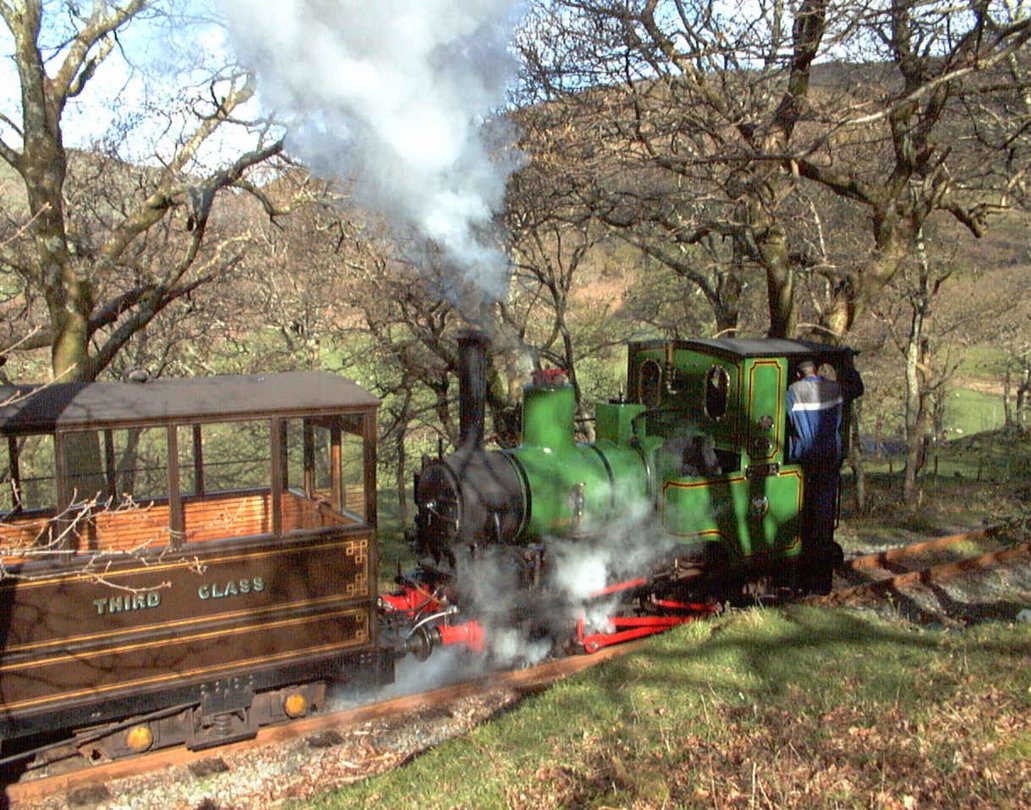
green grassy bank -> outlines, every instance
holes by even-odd
[[[346,788],[305,806],[329,810],[364,807],[562,808],[949,807],[1031,807],[1031,625],[984,624],[962,632],[925,631],[853,611],[795,607],[734,613],[654,639],[641,652],[605,664],[523,702],[519,708],[461,738],[451,740],[391,773]]]

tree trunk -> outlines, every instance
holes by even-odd
[[[861,400],[856,400],[851,403],[852,412],[849,427],[849,463],[853,473],[855,505],[858,512],[864,512],[867,504],[866,481],[861,442]]]
[[[1031,430],[1031,407],[1029,407],[1029,394],[1031,394],[1031,366],[1025,366],[1021,383],[1017,391],[1015,413],[1016,424],[1025,433]]]
[[[795,338],[797,331],[797,318],[794,301],[794,273],[791,264],[786,236],[778,225],[769,229],[759,246],[766,272],[770,323],[768,336],[776,338]]]
[[[1003,376],[1003,393],[1004,425],[1007,427],[1012,427],[1016,425],[1016,421],[1013,406],[1013,397],[1011,373],[1009,369],[1005,369]]]
[[[408,501],[407,492],[408,488],[407,473],[407,457],[405,445],[406,431],[402,425],[398,425],[395,440],[396,463],[395,478],[395,485],[397,489],[398,516],[401,526],[408,526]]]

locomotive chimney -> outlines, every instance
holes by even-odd
[[[467,330],[458,334],[459,364],[460,432],[459,449],[479,450],[483,448],[485,432],[486,372],[486,354],[490,341],[486,333],[476,330]]]

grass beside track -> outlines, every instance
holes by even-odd
[[[523,702],[518,709],[434,749],[398,770],[331,794],[305,807],[333,810],[356,807],[525,808],[701,808],[810,807],[814,808],[1031,807],[1031,625],[983,624],[961,632],[927,631],[853,610],[795,607],[737,612],[656,638],[636,654],[606,663]]]

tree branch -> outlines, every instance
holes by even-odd
[[[90,359],[89,379],[93,379],[110,364],[121,348],[137,333],[145,327],[162,311],[170,304],[210,281],[217,276],[226,272],[239,263],[243,256],[237,255],[220,263],[216,269],[202,275],[185,285],[174,287],[155,286],[149,295],[142,298],[139,304],[129,316],[105,341]],[[216,259],[212,259],[208,266],[216,264]]]
[[[108,3],[95,3],[93,11],[85,26],[77,34],[53,80],[53,91],[55,106],[61,110],[69,98],[79,95],[99,65],[110,52],[114,44],[110,37],[112,33],[150,4],[151,0],[131,0],[124,7],[115,9],[106,17],[103,12],[111,7]],[[91,57],[90,52],[101,41],[100,51]]]

